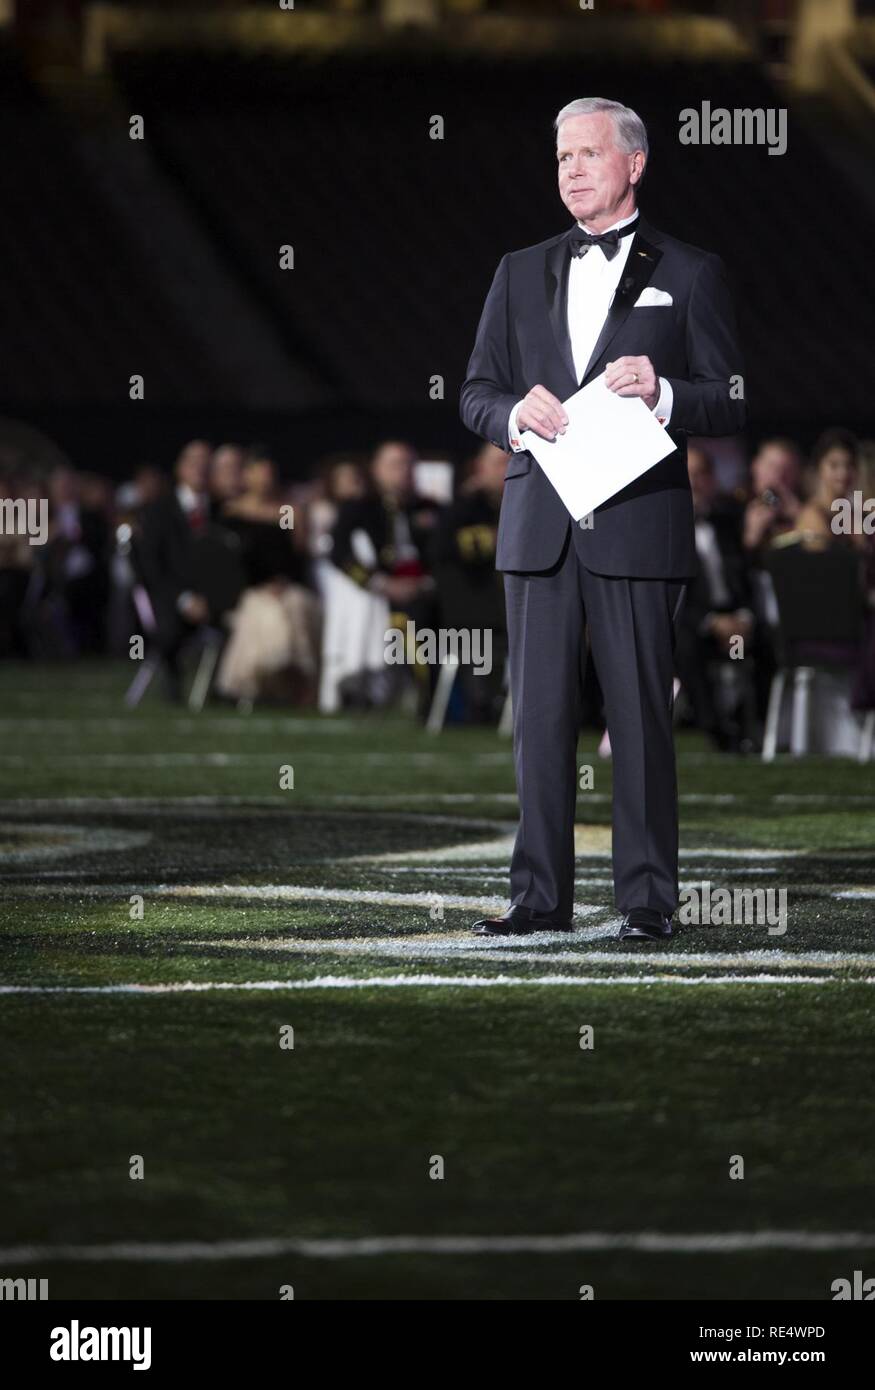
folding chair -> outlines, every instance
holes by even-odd
[[[789,752],[799,757],[809,751],[813,707],[818,695],[817,679],[820,672],[849,672],[858,658],[863,628],[864,604],[859,556],[839,545],[812,551],[797,543],[772,550],[766,558],[765,569],[771,579],[778,612],[778,640],[780,664],[771,684],[762,753],[763,761],[772,761],[776,755],[779,729],[786,693],[791,695]]]

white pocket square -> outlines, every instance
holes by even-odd
[[[652,287],[646,287],[640,294],[633,307],[646,307],[669,306],[673,304],[673,298],[668,292]]]

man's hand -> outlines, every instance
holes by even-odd
[[[392,603],[402,606],[416,598],[423,585],[424,577],[408,576],[392,576],[378,571],[371,578],[368,585],[368,589],[385,597]]]
[[[564,433],[568,422],[568,417],[561,402],[551,392],[541,385],[536,385],[528,392],[517,414],[517,425],[519,429],[531,429],[541,437],[552,442],[559,433]]]
[[[650,359],[646,356],[624,356],[606,364],[605,379],[607,387],[622,397],[640,396],[651,411],[656,406],[660,392],[659,382]]]
[[[780,518],[775,508],[757,498],[749,502],[744,513],[743,538],[743,544],[746,549],[755,550],[764,540],[768,531]]]
[[[740,611],[732,613],[712,615],[710,623],[710,632],[722,649],[728,651],[732,642],[733,638],[740,636],[745,641],[751,634],[753,625],[749,615]]]
[[[179,606],[184,617],[192,624],[199,625],[206,623],[209,617],[209,607],[207,601],[201,594],[191,593],[186,596]]]
[[[390,601],[402,606],[414,600],[419,592],[420,581],[417,577],[401,576],[391,576],[387,579],[386,594]]]

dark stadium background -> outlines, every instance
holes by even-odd
[[[377,31],[374,5],[275,7],[165,4],[107,41],[101,70],[90,78],[57,62],[62,14],[73,22],[87,7],[34,0],[21,8],[20,39],[4,31],[0,80],[0,172],[6,205],[1,242],[2,414],[40,424],[65,451],[116,477],[140,461],[167,461],[183,440],[210,427],[217,437],[270,438],[290,476],[302,476],[330,450],[369,447],[386,432],[414,436],[421,448],[463,454],[473,443],[458,420],[458,392],[485,291],[500,255],[552,235],[566,225],[550,156],[554,110],[579,93],[615,93],[646,117],[652,151],[641,202],[655,226],[723,255],[733,275],[747,366],[752,435],[791,434],[807,448],[828,422],[870,435],[874,421],[869,371],[873,292],[865,256],[850,254],[875,236],[870,127],[819,92],[792,94],[787,153],[773,158],[764,147],[679,145],[677,112],[683,106],[783,106],[793,4],[653,6],[600,3],[592,13],[567,4],[437,6],[438,22]],[[181,216],[212,251],[199,289],[173,231]],[[750,21],[747,35],[724,22],[691,35],[662,21],[670,13]],[[270,14],[272,29],[223,40],[222,15],[233,11],[253,20]],[[146,400],[130,404],[126,381],[133,370],[147,376]],[[130,113],[146,118],[147,141],[128,139]],[[430,401],[426,385],[434,372],[445,379],[445,400]],[[278,247],[295,245],[296,270],[278,269]],[[445,139],[426,138],[433,112],[445,119]],[[243,297],[249,317],[241,327],[230,295]],[[284,25],[283,53],[270,43]]]
[[[638,1313],[669,1301],[830,1300],[835,1279],[873,1274],[873,857],[872,708],[842,709],[861,749],[760,752],[759,737],[718,745],[690,716],[677,732],[683,882],[788,890],[792,922],[784,937],[738,922],[679,931],[666,952],[621,953],[611,887],[611,771],[594,688],[578,751],[596,781],[576,802],[576,935],[484,943],[470,934],[473,917],[503,899],[517,807],[501,667],[485,719],[451,716],[436,735],[421,727],[428,674],[406,706],[352,699],[335,713],[292,697],[167,703],[157,680],[134,699],[127,644],[141,618],[127,605],[110,640],[75,647],[62,600],[15,634],[0,606],[0,1277],[48,1277],[52,1299],[277,1299],[289,1284],[302,1299],[581,1299],[636,1301],[617,1344],[661,1367],[667,1323],[644,1339]],[[409,440],[422,458],[467,467],[481,445],[459,422],[458,396],[484,297],[500,256],[562,232],[569,221],[555,188],[553,115],[582,95],[616,97],[643,115],[652,146],[640,204],[654,225],[725,259],[739,315],[750,423],[743,437],[713,445],[738,515],[753,499],[746,468],[769,437],[792,440],[804,464],[825,429],[851,431],[860,447],[859,487],[873,489],[875,4],[806,0],[597,0],[591,12],[568,0],[325,0],[295,4],[167,0],[0,0],[0,491],[69,467],[109,499],[105,536],[126,550],[131,479],[147,464],[168,478],[188,441],[256,443],[276,461],[285,497],[308,487],[328,460],[365,461],[381,440]],[[713,106],[788,108],[788,148],[680,145],[677,112],[706,100]],[[801,614],[839,634],[850,620],[814,583]],[[753,660],[759,724],[780,651]],[[447,1181],[429,1180],[432,1155],[446,1157]],[[146,1181],[130,1180],[130,1155],[144,1155]],[[278,1030],[292,1024],[296,1050],[280,1052]],[[144,376],[145,400],[129,400],[130,375]],[[279,247],[294,246],[295,270],[279,270]],[[737,1154],[747,1162],[744,1182],[726,1176]],[[128,138],[132,114],[144,118],[145,140]],[[585,1024],[597,1031],[592,1054],[578,1045]],[[434,114],[446,122],[442,141],[427,138]]]

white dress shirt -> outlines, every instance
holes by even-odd
[[[706,517],[697,517],[695,521],[695,543],[698,556],[705,576],[711,602],[716,609],[724,610],[729,607],[731,596],[724,574],[723,558],[718,545],[715,529]]]
[[[208,508],[208,495],[196,493],[187,483],[179,482],[175,488],[176,497],[183,512],[188,519],[193,512],[200,511],[206,517]],[[177,607],[180,612],[184,613],[189,601],[195,592],[191,590],[184,590],[177,596]]]
[[[199,510],[206,513],[208,505],[208,495],[204,493],[197,493],[186,483],[180,482],[176,487],[176,496],[180,506],[187,517],[193,512]]]
[[[630,235],[620,238],[618,252],[609,260],[600,246],[593,246],[585,255],[570,258],[567,303],[568,325],[576,377],[581,380],[601,331],[625,267],[634,237]],[[673,402],[672,388],[665,378],[659,377],[660,394],[652,411],[662,425],[668,426]],[[513,408],[508,419],[508,432],[512,451],[522,451],[517,421],[522,399]],[[639,216],[636,212],[612,225],[620,229]],[[590,231],[583,223],[577,222],[582,230]]]

